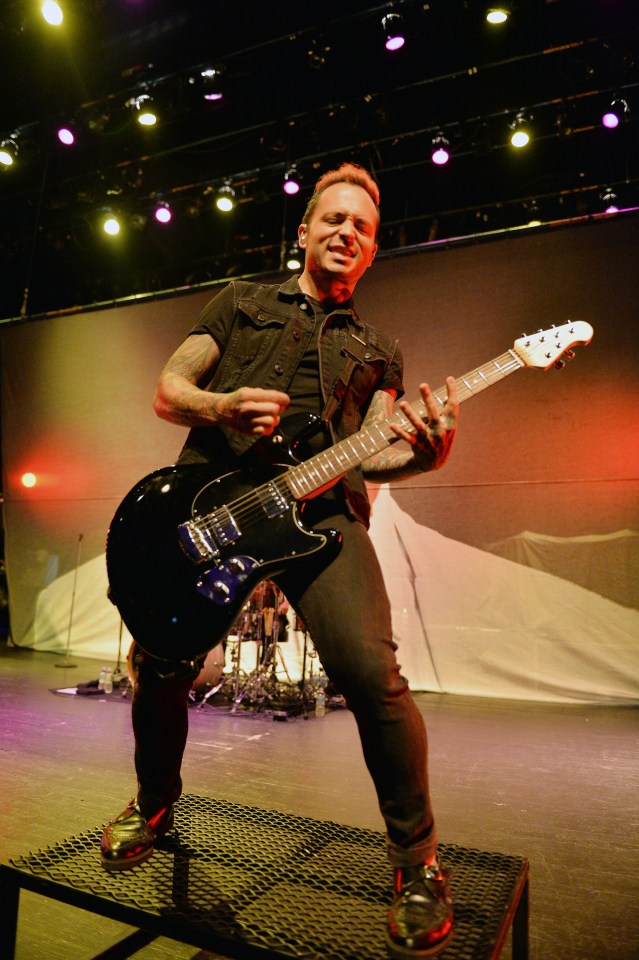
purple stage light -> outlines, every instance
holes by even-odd
[[[403,34],[403,20],[400,14],[394,13],[389,13],[382,18],[382,27],[386,38],[385,43],[386,49],[391,52],[401,49],[405,43],[405,38]]]
[[[61,143],[66,146],[70,146],[74,144],[75,140],[75,137],[71,129],[65,127],[61,127],[57,133],[58,138]]]
[[[404,46],[405,42],[405,38],[400,35],[388,38],[385,45],[387,50],[392,52],[400,49]]]
[[[159,223],[165,224],[170,222],[172,218],[172,213],[167,203],[159,203],[154,212],[154,216]]]

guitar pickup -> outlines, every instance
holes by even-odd
[[[274,483],[269,483],[257,489],[255,492],[259,498],[262,507],[265,513],[268,518],[273,518],[280,515],[290,508],[290,500],[286,498],[284,492],[277,487]]]
[[[227,507],[223,507],[207,515],[206,520],[210,525],[220,546],[225,546],[233,542],[239,538],[241,533],[237,524]]]

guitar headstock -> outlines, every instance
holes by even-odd
[[[566,354],[568,359],[572,358],[571,351],[573,347],[590,343],[594,332],[591,325],[583,321],[573,321],[559,326],[554,326],[546,330],[541,330],[529,336],[524,336],[515,341],[513,350],[526,366],[547,370],[554,364],[558,366],[563,366],[562,357]]]

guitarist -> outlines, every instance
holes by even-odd
[[[356,284],[374,260],[379,222],[379,189],[369,173],[355,164],[344,164],[320,177],[298,230],[298,243],[305,253],[304,271],[279,286],[234,281],[209,303],[185,341],[170,358],[160,376],[153,405],[158,417],[191,428],[179,462],[209,462],[241,455],[294,414],[317,414],[323,427],[307,440],[313,454],[364,427],[391,416],[394,401],[403,395],[401,353],[395,340],[364,323],[355,312],[352,297]],[[389,604],[379,564],[367,531],[370,510],[363,475],[379,483],[442,467],[449,456],[456,429],[458,406],[455,379],[447,379],[447,400],[441,407],[425,383],[419,387],[429,417],[425,422],[404,400],[399,405],[410,428],[392,427],[409,446],[400,451],[393,444],[304,504],[304,525],[338,530],[343,541],[335,559],[304,557],[274,579],[308,627],[325,670],[355,715],[367,767],[372,777],[387,830],[387,848],[395,879],[394,899],[388,915],[387,940],[392,957],[435,957],[452,936],[453,909],[446,874],[437,861],[437,841],[429,796],[426,728],[397,662]],[[152,657],[137,647],[135,662],[136,679],[132,714],[138,787],[136,798],[106,829],[101,844],[103,866],[114,871],[138,865],[152,854],[154,842],[173,826],[173,806],[182,790],[180,771],[187,734],[187,710],[192,676],[158,676]]]

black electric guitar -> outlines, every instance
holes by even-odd
[[[368,427],[304,461],[296,460],[294,439],[286,436],[286,422],[268,441],[277,452],[278,463],[246,465],[244,457],[225,464],[189,464],[164,467],[141,480],[121,502],[110,527],[107,544],[107,563],[111,597],[132,635],[144,650],[162,660],[195,660],[225,638],[258,582],[277,576],[299,560],[324,551],[328,558],[340,549],[340,535],[335,531],[316,532],[303,525],[304,501],[398,439],[389,424],[396,423],[412,431],[412,426],[400,409],[388,420]],[[594,329],[586,322],[571,322],[517,340],[510,351],[456,380],[461,402],[523,367],[546,369],[553,365],[562,366],[575,345],[590,343]],[[441,406],[445,404],[446,391],[444,387],[434,393]],[[427,414],[422,400],[413,405],[420,416]]]

